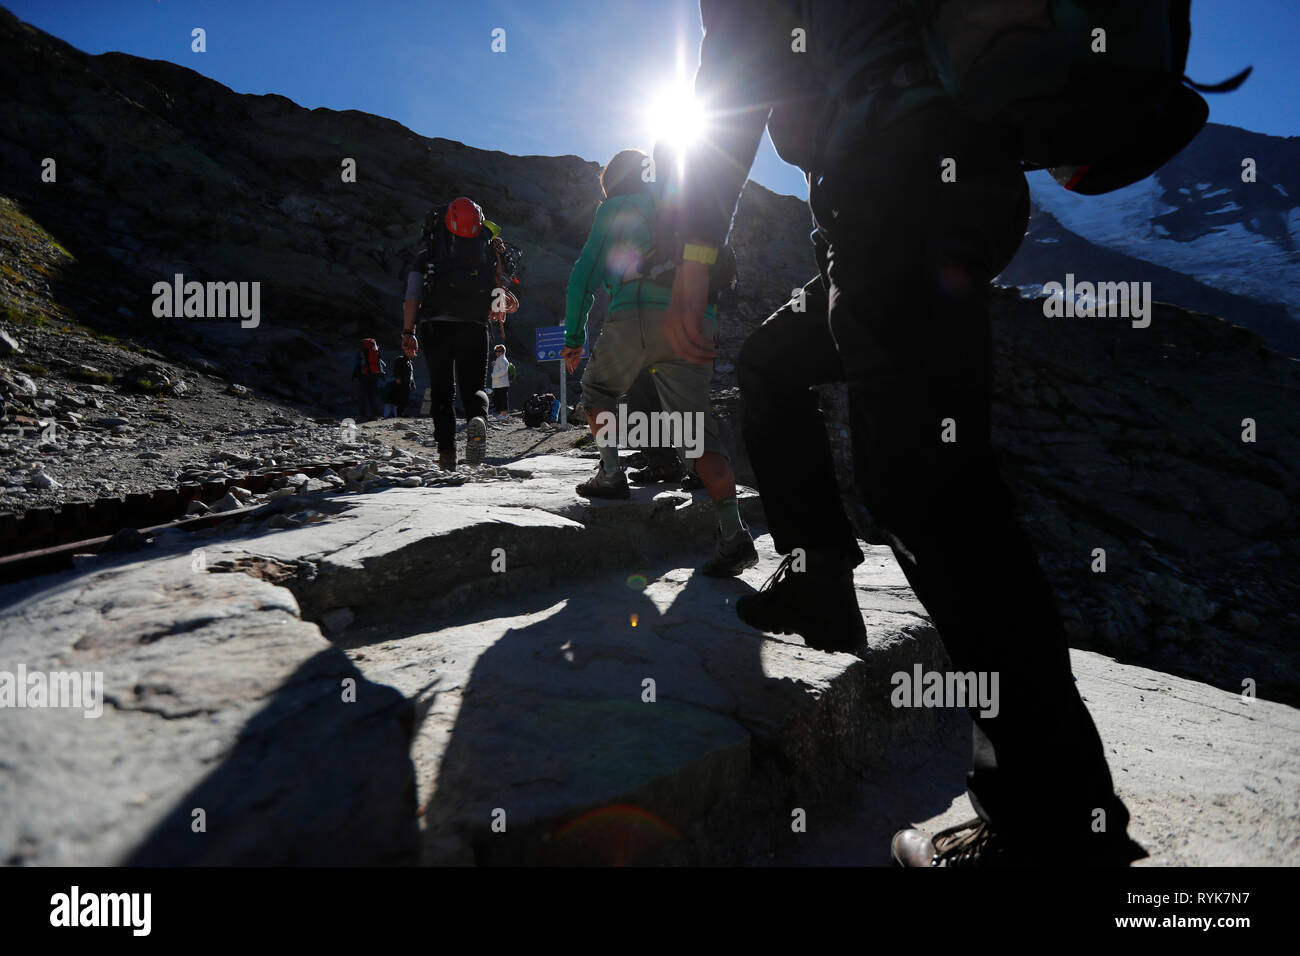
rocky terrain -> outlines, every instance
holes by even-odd
[[[180,66],[118,54],[88,56],[0,12],[1,161],[7,170],[0,224],[1,389],[8,409],[0,439],[0,508],[14,510],[218,473],[232,477],[263,465],[335,460],[341,450],[371,463],[358,484],[438,483],[427,421],[362,424],[353,438],[339,426],[353,411],[349,361],[356,338],[373,332],[388,353],[397,347],[399,275],[428,206],[460,192],[475,196],[525,253],[520,309],[506,335],[521,373],[517,392],[554,389],[556,369],[530,360],[533,327],[559,320],[565,280],[596,208],[598,166],[575,157],[517,157],[417,135],[389,120],[353,111],[304,110],[280,96],[243,96]],[[1163,304],[1146,330],[1111,320],[1046,320],[1039,303],[1007,290],[994,303],[999,344],[997,437],[1031,532],[1061,598],[1075,645],[1236,691],[1249,678],[1268,699],[1300,703],[1300,526],[1300,374],[1295,363],[1246,326],[1279,319],[1281,306],[1250,299],[1247,285],[1218,288],[1202,270],[1155,289],[1213,298],[1214,315]],[[731,364],[746,334],[812,273],[804,206],[750,183],[733,227],[742,285],[724,305],[716,407],[733,422],[742,415]],[[192,280],[262,281],[262,317],[256,329],[232,320],[154,319],[151,289],[177,272]],[[1127,274],[1136,253],[1099,245],[1039,215],[1026,250],[1004,281],[1059,278],[1075,260]],[[573,451],[574,434],[545,437],[514,424],[493,430],[494,466],[531,451]],[[843,394],[827,388],[825,398],[845,489],[852,489]],[[1175,216],[1166,229],[1189,242],[1199,227]],[[1283,246],[1271,204],[1260,228]],[[40,180],[45,156],[57,159],[57,181]],[[357,161],[356,183],[339,178],[344,158]],[[1147,266],[1174,277],[1166,256],[1154,256]],[[1106,572],[1091,571],[1097,547],[1106,550]],[[1247,417],[1257,423],[1256,441],[1241,440]],[[1183,186],[1166,177],[1161,190],[1176,197]]]

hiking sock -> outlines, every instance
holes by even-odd
[[[733,496],[721,500],[715,503],[715,507],[719,522],[722,538],[728,538],[745,528],[739,514],[737,498]]]
[[[599,448],[600,458],[604,473],[609,476],[615,475],[621,468],[619,461],[618,446],[611,444]]]

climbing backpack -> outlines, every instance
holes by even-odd
[[[362,364],[362,374],[368,376],[378,376],[382,374],[382,368],[379,350],[376,340],[372,338],[367,338],[362,341],[361,354]]]
[[[424,315],[443,314],[462,319],[487,322],[497,284],[497,257],[492,245],[492,236],[486,228],[473,238],[455,235],[444,225],[446,207],[438,207],[429,213],[424,225],[424,240],[426,247],[426,265],[421,309]]]
[[[686,237],[684,226],[683,192],[679,176],[679,164],[668,148],[661,146],[655,149],[654,168],[655,178],[652,191],[654,202],[653,247],[643,259],[638,272],[628,275],[625,279],[644,278],[663,286],[672,287],[677,266],[682,260]],[[725,243],[718,249],[716,261],[709,267],[709,286],[711,295],[726,290],[734,290],[738,279],[736,257],[731,246]]]
[[[539,426],[544,419],[549,405],[543,401],[541,396],[535,393],[525,401],[523,412],[523,419],[525,426],[531,428]]]
[[[844,148],[844,137],[859,136],[864,126],[877,131],[920,105],[946,97],[961,113],[1015,136],[1020,157],[1027,168],[1047,168],[1066,189],[1085,194],[1105,193],[1132,184],[1154,172],[1188,144],[1208,120],[1208,106],[1198,92],[1230,92],[1250,74],[1250,68],[1215,86],[1197,85],[1184,76],[1190,40],[1190,0],[898,0],[898,15],[878,43],[866,43],[850,56],[832,56],[834,72],[826,81],[820,140],[831,155]],[[840,51],[851,51],[843,38],[837,38]]]

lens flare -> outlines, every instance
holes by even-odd
[[[637,627],[638,623],[638,616],[636,613],[632,613],[630,617],[630,623],[633,628]]]
[[[633,574],[628,577],[626,581],[628,587],[635,590],[644,590],[647,586],[648,582],[645,576],[638,574]]]
[[[704,113],[690,86],[683,84],[677,84],[663,91],[651,101],[646,113],[646,122],[654,142],[664,142],[680,148],[689,146],[704,133],[706,125]]]

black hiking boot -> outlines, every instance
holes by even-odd
[[[642,484],[665,483],[679,481],[683,478],[683,472],[679,463],[674,460],[672,464],[662,463],[650,463],[640,470],[632,471],[629,476],[632,483]]]
[[[795,554],[787,555],[759,592],[741,597],[737,602],[737,613],[741,620],[759,630],[770,633],[792,633],[800,635],[809,647],[825,651],[855,651],[866,642],[865,626],[858,606],[852,568],[847,563],[808,552],[801,570],[796,570]]]
[[[440,451],[438,456],[439,458],[439,467],[445,471],[455,471],[457,464],[455,450],[449,451]]]
[[[576,486],[576,492],[583,497],[606,499],[626,499],[630,497],[630,490],[628,485],[626,473],[620,469],[612,475],[606,473],[602,464],[597,463],[595,477]]]
[[[699,569],[704,575],[714,577],[733,577],[758,564],[758,555],[750,532],[745,527],[724,539],[719,528],[715,528],[715,554]]]

